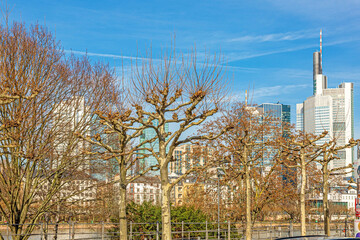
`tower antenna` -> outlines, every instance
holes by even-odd
[[[321,73],[322,71],[322,29],[320,29],[320,63]]]

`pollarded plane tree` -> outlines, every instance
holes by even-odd
[[[262,131],[262,145],[254,151],[261,151],[261,166],[254,167],[251,172],[251,176],[254,187],[252,189],[252,219],[253,223],[258,219],[262,219],[267,215],[273,218],[276,206],[296,195],[296,187],[294,183],[294,172],[290,169],[284,167],[277,161],[281,156],[277,142],[287,138],[291,130],[291,126],[281,118],[274,117],[272,112],[265,112],[258,124],[261,126],[256,131]]]
[[[281,161],[287,161],[280,166],[283,170],[284,178],[281,186],[282,190],[278,193],[279,197],[279,201],[275,202],[272,206],[274,211],[277,211],[281,213],[286,213],[291,221],[300,222],[301,217],[300,210],[300,192],[298,188],[299,174],[298,168],[294,167],[286,167],[294,165],[291,159],[281,159]],[[320,172],[316,166],[316,162],[312,162],[306,166],[306,175],[307,177],[305,195],[317,194],[319,190],[320,178]],[[311,209],[309,204],[305,204],[306,212],[309,212]]]
[[[220,129],[226,126],[231,129],[227,132],[215,140],[217,145],[224,156],[231,156],[231,162],[227,164],[225,172],[226,174],[225,178],[230,183],[236,181],[235,195],[239,195],[240,192],[245,192],[244,199],[238,199],[239,204],[244,205],[245,213],[245,231],[246,239],[252,239],[252,227],[253,223],[263,207],[265,202],[270,199],[264,196],[270,192],[269,185],[273,180],[278,164],[274,159],[277,153],[276,149],[276,145],[272,144],[275,138],[282,137],[281,120],[272,118],[270,115],[259,113],[255,106],[250,106],[246,104],[236,103],[225,113],[223,117],[213,122],[210,129]]]
[[[113,80],[111,72],[107,66],[100,64],[91,65],[86,57],[79,59],[72,56],[68,57],[63,54],[61,46],[46,29],[38,25],[27,28],[24,24],[15,23],[0,26],[0,71],[1,85],[12,95],[19,96],[0,106],[0,123],[9,122],[17,123],[0,130],[0,163],[1,167],[0,176],[0,212],[9,225],[12,235],[12,239],[28,239],[36,224],[43,215],[53,209],[68,198],[62,191],[67,187],[74,171],[86,171],[87,159],[82,152],[87,151],[87,145],[74,135],[75,131],[83,133],[88,131],[93,112],[102,108],[104,92],[107,84]]]
[[[298,183],[300,186],[299,200],[300,206],[300,215],[301,231],[301,235],[306,235],[306,204],[305,200],[307,179],[307,175],[308,167],[320,156],[321,152],[316,146],[316,142],[326,137],[327,133],[325,130],[321,135],[316,136],[316,135],[301,132],[299,133],[289,134],[288,138],[279,139],[278,145],[282,148],[278,149],[281,153],[281,157],[276,160],[288,168],[293,169],[300,169],[300,182]]]
[[[274,214],[278,213],[282,215],[284,211],[279,209],[278,206],[296,197],[296,187],[294,183],[293,176],[290,176],[291,172],[284,168],[279,164],[274,164],[274,166],[268,170],[272,170],[265,173],[259,169],[255,169],[251,177],[252,177],[254,184],[253,192],[252,211],[252,219],[253,223],[257,220],[262,219],[266,216],[274,218]],[[273,162],[276,162],[276,154],[272,159]]]
[[[146,174],[150,171],[158,169],[157,165],[147,167],[143,169],[135,171],[130,171],[137,163],[149,155],[143,152],[151,150],[143,146],[144,144],[154,142],[154,137],[140,142],[135,141],[142,135],[145,128],[144,125],[136,124],[139,120],[137,115],[133,114],[134,110],[131,106],[126,104],[129,100],[124,87],[120,87],[120,91],[114,88],[114,92],[117,92],[109,104],[110,108],[105,110],[96,112],[96,116],[99,124],[97,133],[94,135],[83,135],[77,133],[78,137],[88,142],[93,146],[98,146],[89,154],[94,154],[102,156],[103,160],[113,162],[115,161],[119,176],[118,180],[113,181],[112,184],[118,185],[119,189],[118,203],[119,209],[119,227],[120,239],[127,239],[126,197],[126,189],[128,184],[136,180],[137,178]],[[143,123],[150,124],[150,118]]]
[[[339,145],[336,137],[331,139],[331,140],[321,145],[317,146],[321,152],[321,156],[315,161],[321,165],[321,173],[322,177],[321,186],[323,198],[324,227],[324,231],[327,236],[330,236],[330,215],[328,195],[329,194],[331,175],[335,174],[338,175],[345,175],[347,170],[352,169],[352,163],[348,166],[330,168],[330,163],[340,159],[338,155],[339,152],[348,148],[352,148],[358,144],[359,140],[350,139],[348,143],[344,145]]]
[[[162,54],[159,61],[151,59],[142,61],[134,67],[134,73],[132,77],[135,88],[135,96],[142,99],[144,105],[135,104],[137,116],[139,123],[155,132],[157,148],[150,149],[150,153],[155,157],[159,167],[161,181],[162,195],[162,239],[172,239],[171,230],[170,193],[173,187],[185,178],[191,173],[202,168],[201,166],[192,167],[185,173],[175,181],[170,182],[168,178],[169,163],[174,160],[173,155],[175,148],[183,144],[198,140],[207,139],[214,139],[227,129],[223,129],[216,133],[197,134],[186,137],[187,133],[197,127],[203,124],[205,120],[216,114],[219,110],[226,93],[225,83],[223,78],[224,76],[221,65],[221,59],[215,55],[213,58],[206,54],[200,63],[195,51],[193,51],[186,55],[176,55],[175,48],[167,53]],[[166,125],[170,127],[170,131],[166,130]]]

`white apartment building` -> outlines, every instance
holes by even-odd
[[[314,52],[313,57],[313,95],[309,97],[302,103],[296,104],[296,129],[300,131],[304,131],[308,133],[320,134],[326,130],[329,133],[327,137],[317,143],[321,144],[333,138],[337,139],[337,143],[339,146],[344,145],[353,137],[354,133],[353,100],[353,83],[346,82],[342,83],[336,88],[328,88],[327,77],[322,72],[322,54],[320,49],[320,52]],[[339,151],[338,155],[339,159],[332,161],[330,168],[343,167],[353,163],[354,161],[354,152],[351,148]]]
[[[128,200],[133,201],[138,204],[141,204],[146,201],[147,202],[151,202],[154,204],[160,204],[161,196],[161,184],[160,180],[158,176],[142,176],[137,179],[133,182],[127,185],[127,194]],[[115,191],[118,191],[118,184],[115,184]]]
[[[348,210],[353,211],[355,211],[355,204],[356,194],[357,196],[356,190],[352,188],[348,189],[344,189],[334,188],[335,189],[331,189],[329,194],[328,195],[328,200],[329,202],[334,204],[338,204],[342,206],[346,206]],[[318,201],[322,202],[323,200],[323,196],[322,192],[317,194],[312,194],[312,196],[310,196],[308,200],[313,201]]]
[[[355,207],[355,201],[357,194],[355,189],[350,189],[350,190],[342,192],[336,191],[332,191],[328,196],[329,201],[332,202],[338,202],[345,203],[348,209],[354,211]]]

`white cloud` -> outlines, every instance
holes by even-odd
[[[268,87],[264,87],[256,89],[252,92],[254,98],[259,98],[263,97],[276,96],[288,94],[296,90],[297,91],[300,89],[306,88],[310,86],[309,84],[295,84],[293,85],[280,85]]]
[[[312,48],[316,47],[315,43],[310,45],[305,45],[297,47],[282,49],[270,51],[263,52],[245,53],[232,53],[227,61],[230,62],[247,59],[264,56],[280,53],[291,52],[305,49]]]
[[[149,60],[153,60],[157,61],[158,59],[145,58],[139,57],[128,56],[111,54],[96,53],[79,51],[73,50],[64,50],[65,53],[79,55],[83,55],[99,57],[110,58],[117,59],[134,60],[144,60],[148,61]]]
[[[268,34],[253,36],[250,35],[238,37],[239,38],[233,38],[226,41],[228,42],[265,42],[286,41],[291,41],[301,39],[306,39],[313,38],[319,36],[319,32],[318,34],[316,30],[308,30],[304,31],[291,32],[283,33],[276,33]]]
[[[280,49],[271,51],[259,52],[254,52],[248,53],[250,52],[240,53],[234,53],[228,54],[228,62],[232,62],[240,60],[248,59],[253,58],[264,56],[281,53],[291,52],[312,48],[316,49],[320,46],[317,44],[307,44],[309,45],[304,45],[296,47]],[[331,46],[355,41],[359,41],[359,39],[358,38],[354,38],[352,39],[347,39],[334,41],[323,44],[324,47],[329,46]]]
[[[279,85],[267,87],[258,88],[254,89],[248,89],[248,101],[251,102],[260,100],[261,98],[268,97],[287,95],[299,90],[302,89],[310,87],[310,85],[308,84],[294,84],[292,85]],[[242,91],[241,93],[233,95],[230,97],[226,99],[226,101],[231,102],[244,101],[245,97],[245,91]]]

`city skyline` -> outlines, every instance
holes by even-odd
[[[292,123],[295,123],[295,104],[302,101],[312,94],[312,52],[319,50],[319,31],[323,28],[323,54],[324,74],[329,77],[329,88],[336,87],[335,83],[354,82],[355,139],[360,137],[360,125],[357,120],[360,107],[359,101],[360,93],[359,89],[360,63],[356,60],[360,50],[360,29],[356,23],[360,18],[360,3],[356,1],[339,2],[335,1],[300,1],[292,4],[282,0],[268,1],[248,1],[244,2],[224,1],[220,2],[214,1],[202,2],[182,1],[181,3],[165,1],[144,2],[136,1],[129,2],[105,1],[100,2],[77,1],[65,1],[59,2],[14,0],[7,4],[10,10],[10,20],[25,21],[28,25],[38,22],[47,26],[63,44],[66,53],[83,54],[87,52],[92,59],[105,61],[119,69],[124,65],[125,72],[131,61],[151,46],[154,58],[158,56],[161,49],[170,46],[172,41],[176,41],[176,48],[184,51],[196,45],[200,58],[205,48],[211,53],[221,52],[226,60],[227,72],[230,78],[231,94],[237,96],[237,100],[243,100],[245,90],[249,89],[249,94],[255,103],[278,102],[291,105],[292,111]]]

